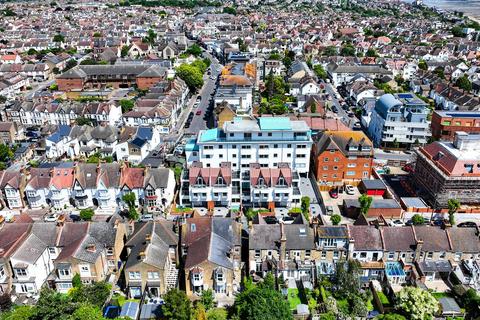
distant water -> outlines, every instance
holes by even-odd
[[[460,11],[467,15],[474,16],[480,18],[480,0],[423,0],[424,4],[429,6],[436,7],[440,9],[455,11]],[[407,2],[412,2],[412,0],[404,0]]]

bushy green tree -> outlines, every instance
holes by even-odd
[[[184,80],[190,90],[195,91],[203,86],[203,75],[201,71],[197,68],[191,65],[187,64],[181,64],[176,70],[176,74],[183,80]]]
[[[205,308],[207,310],[208,310],[214,307],[214,297],[212,289],[202,290],[200,301],[201,303]]]
[[[327,73],[321,64],[318,64],[313,67],[313,70],[318,78],[321,79],[326,79],[327,77]]]
[[[172,289],[168,291],[164,297],[165,304],[162,305],[163,316],[168,319],[175,320],[190,320],[192,311],[190,301],[184,292],[177,289]]]
[[[126,113],[130,111],[134,108],[134,101],[129,99],[121,99],[119,102],[119,103],[121,107],[122,113]]]
[[[415,225],[420,225],[424,224],[424,219],[420,214],[416,214],[412,216],[412,223]]]
[[[64,36],[61,34],[57,34],[53,37],[53,41],[58,43],[60,42],[64,42],[65,40]]]
[[[258,285],[252,285],[240,293],[237,297],[234,304],[233,309],[234,316],[243,320],[268,320],[272,319],[285,320],[293,319],[288,303],[281,294],[281,293],[276,290],[271,288],[270,285],[263,285],[262,283]]]
[[[207,320],[227,320],[227,316],[228,314],[226,310],[222,308],[215,308],[208,310],[207,313],[206,312]]]
[[[471,82],[465,74],[457,79],[456,83],[455,83],[457,87],[466,91],[471,91],[472,89],[472,84]]]
[[[97,307],[91,305],[85,304],[87,305],[82,305],[77,309],[75,311],[72,315],[72,316],[67,319],[71,320],[86,320],[84,319],[93,320],[105,320],[100,309]]]
[[[415,320],[421,320],[432,319],[434,314],[436,313],[439,307],[438,301],[433,297],[431,293],[427,291],[420,288],[414,287],[406,287],[397,293],[397,303],[396,307],[400,310],[409,318]]]
[[[309,220],[310,212],[310,203],[311,199],[307,196],[305,196],[301,198],[301,207],[302,213],[307,221]]]
[[[373,198],[369,196],[366,194],[362,194],[358,199],[360,206],[360,213],[366,216],[367,215],[371,205]]]
[[[0,313],[0,320],[26,320],[33,319],[33,318],[35,311],[35,307],[26,305],[25,306],[21,306],[15,307],[12,311]]]
[[[193,55],[198,57],[199,56],[202,54],[202,50],[200,46],[198,44],[194,44],[188,48],[185,52],[188,54]]]
[[[455,224],[455,218],[454,216],[457,211],[460,207],[460,202],[456,199],[449,199],[447,203],[449,219],[450,224],[453,225]]]
[[[338,214],[333,214],[330,218],[331,221],[333,225],[338,225],[341,221],[341,216]]]

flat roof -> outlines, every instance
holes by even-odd
[[[292,125],[290,119],[286,117],[261,117],[260,119],[259,117],[259,122],[260,130],[264,131],[265,130],[271,131],[276,130],[292,130]]]
[[[417,197],[402,197],[401,200],[407,208],[428,208],[428,206],[421,198]]]
[[[436,113],[443,117],[456,117],[475,118],[480,118],[480,112],[464,111],[435,111],[435,113]]]
[[[216,141],[218,136],[218,128],[214,128],[216,129],[211,129],[201,132],[199,139],[200,142],[203,142]]]
[[[366,189],[370,189],[385,190],[387,189],[386,185],[384,184],[382,180],[378,179],[362,179],[362,182]]]

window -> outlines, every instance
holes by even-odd
[[[338,259],[339,257],[339,251],[334,251],[333,254],[333,259]]]
[[[159,279],[159,273],[157,272],[147,272],[147,277],[150,281],[151,280]]]
[[[251,149],[251,146],[249,145],[242,145],[241,149]]]
[[[224,276],[223,272],[217,272],[216,275],[216,280],[219,282],[223,282],[224,280]]]
[[[365,259],[367,257],[367,253],[365,252],[360,252],[360,258],[361,258]]]
[[[204,181],[203,177],[197,177],[196,184],[199,185],[204,185]]]
[[[393,260],[394,258],[395,253],[393,252],[389,252],[388,255],[388,260]]]
[[[328,162],[329,160],[329,158],[327,156],[325,159],[324,157],[324,162]]]
[[[355,171],[347,171],[346,174],[347,176],[351,176],[355,175]]]
[[[261,251],[259,250],[255,250],[255,258],[259,258],[260,257]]]
[[[67,277],[71,275],[71,273],[70,269],[66,268],[60,268],[59,270],[58,268],[58,273],[60,277]]]
[[[114,253],[113,247],[108,247],[106,251],[106,254],[109,256],[113,255]]]
[[[356,167],[356,163],[348,163],[347,167],[352,168]]]
[[[335,153],[335,150],[333,149],[329,150],[330,152],[330,153],[334,154],[332,153]]]
[[[4,265],[0,265],[0,279],[3,279],[4,278],[6,274],[5,270]]]
[[[201,274],[199,273],[194,273],[193,276],[193,280],[196,281],[200,281],[201,279]]]
[[[460,261],[462,254],[461,252],[456,252],[455,255],[454,260],[456,261]]]
[[[131,271],[127,274],[129,274],[129,279],[132,280],[140,280],[141,278],[141,273],[137,271]]]
[[[433,257],[433,252],[428,252],[427,255],[427,259],[432,259]]]
[[[274,148],[278,148],[278,144],[274,144],[273,146]]]
[[[224,181],[223,177],[219,176],[217,179],[217,185],[224,185]]]
[[[153,196],[155,195],[155,191],[152,189],[147,189],[146,191],[146,195],[149,196]]]
[[[27,275],[27,270],[22,268],[16,268],[15,271],[15,275],[16,273],[17,277],[26,277]]]
[[[306,154],[297,154],[297,158],[306,158]]]
[[[54,255],[56,254],[56,248],[54,247],[50,247],[48,248],[49,254]]]
[[[323,170],[328,170],[328,166],[323,166]]]
[[[271,131],[270,133],[269,131],[268,136],[271,137],[272,135]]]
[[[322,251],[321,255],[321,259],[326,259],[326,251]]]
[[[68,290],[72,288],[72,283],[56,283],[57,288],[61,290]]]
[[[80,271],[80,275],[83,276],[90,276],[90,266],[88,265],[80,265],[79,267]]]
[[[337,157],[335,157],[334,160],[334,162],[339,162],[339,158]]]
[[[310,258],[311,256],[311,250],[305,250],[305,258]]]

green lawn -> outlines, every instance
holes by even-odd
[[[377,294],[381,303],[385,306],[390,306],[390,302],[388,298],[383,292],[379,291],[378,290]]]
[[[288,300],[290,305],[290,309],[296,309],[297,305],[301,304],[301,301],[298,294],[298,289],[296,288],[289,288],[288,291]]]
[[[442,292],[436,292],[431,294],[438,300],[441,298],[449,297],[453,297],[450,293]]]

